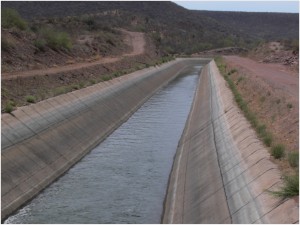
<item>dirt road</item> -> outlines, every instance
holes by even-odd
[[[239,67],[240,69],[245,70],[249,73],[255,76],[263,78],[264,80],[276,89],[280,89],[288,93],[293,97],[298,99],[299,87],[299,76],[294,72],[289,71],[282,65],[277,64],[273,64],[259,63],[250,59],[237,56],[224,56],[224,57],[228,63],[235,67]]]
[[[25,71],[10,73],[2,73],[1,79],[4,80],[11,79],[19,77],[35,76],[48,74],[49,75],[62,72],[70,71],[97,65],[102,64],[115,62],[121,59],[122,57],[127,56],[134,56],[139,55],[144,53],[145,49],[145,41],[144,34],[139,32],[130,32],[122,29],[121,31],[126,34],[125,43],[132,47],[132,51],[129,53],[127,53],[118,57],[112,57],[102,58],[98,60],[91,62],[78,63],[74,64],[44,69],[33,70]]]

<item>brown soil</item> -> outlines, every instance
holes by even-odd
[[[260,63],[247,58],[236,56],[224,56],[229,71],[235,67],[238,71],[230,76],[235,82],[239,91],[248,104],[251,110],[254,111],[260,121],[266,125],[273,135],[273,139],[275,143],[281,143],[285,145],[287,154],[292,151],[298,151],[299,147],[299,79],[298,74],[279,64],[272,64]],[[286,160],[276,161],[284,171],[287,172],[292,171]]]
[[[144,68],[150,64],[153,64],[158,58],[154,45],[149,38],[142,33],[122,30],[125,38],[124,42],[130,45],[130,51],[125,52],[117,57],[88,58],[85,62],[75,62],[72,64],[46,68],[42,69],[22,71],[18,71],[9,73],[2,73],[1,80],[2,84],[1,88],[2,112],[4,112],[5,108],[8,103],[17,106],[21,106],[29,104],[26,100],[26,96],[34,96],[36,102],[55,96],[74,90],[78,89],[106,80],[140,69]]]
[[[299,69],[299,51],[295,49],[294,50],[290,47],[288,47],[286,43],[273,41],[274,42],[270,42],[263,44],[259,45],[256,49],[251,50],[247,56],[257,61],[265,63],[274,63],[284,65],[288,66],[286,68],[286,69],[294,71],[298,73]]]
[[[137,32],[131,32],[123,30],[121,31],[126,34],[125,39],[125,43],[129,45],[132,49],[132,51],[124,54],[118,57],[107,57],[98,59],[92,58],[86,59],[87,62],[77,63],[44,69],[31,70],[9,73],[2,73],[1,79],[4,80],[20,77],[37,76],[44,75],[48,75],[71,71],[85,68],[102,64],[111,63],[115,62],[119,60],[125,56],[134,56],[139,55],[144,53],[145,41],[144,34]],[[86,36],[83,38],[91,38]]]

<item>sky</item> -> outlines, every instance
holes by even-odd
[[[299,1],[245,1],[241,0],[239,1],[174,1],[175,3],[188,9],[199,10],[225,11],[236,11],[257,12],[282,12],[295,13],[299,13]]]

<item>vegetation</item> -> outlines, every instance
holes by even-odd
[[[227,73],[227,68],[226,64],[223,64],[221,57],[216,57],[215,60],[219,69],[221,73],[224,77],[233,93],[235,99],[238,105],[257,133],[267,147],[271,147],[271,152],[272,156],[276,159],[282,159],[285,155],[285,146],[281,144],[275,144],[271,133],[267,131],[266,125],[260,123],[253,112],[248,108],[247,103],[243,99],[241,95],[238,91],[236,85],[230,77],[232,70]],[[299,176],[298,171],[296,175],[286,176],[284,180],[285,181],[283,187],[278,191],[273,191],[269,192],[275,196],[284,198],[299,195]],[[290,165],[298,170],[299,158],[299,152],[288,153],[288,161]],[[280,98],[276,102],[278,105],[280,102]],[[265,100],[260,99],[261,103]]]
[[[66,32],[62,32],[56,31],[52,29],[48,28],[44,28],[39,31],[39,35],[40,37],[34,43],[37,48],[43,51],[46,45],[51,48],[55,50],[59,50],[64,49],[69,50],[73,47],[72,46],[71,40],[69,36]]]
[[[2,7],[13,7],[18,10],[22,9],[23,15],[30,19],[42,17],[48,18],[47,24],[55,25],[62,16],[66,18],[62,26],[63,30],[80,22],[83,23],[88,31],[104,31],[110,33],[111,27],[122,27],[126,29],[145,32],[154,42],[157,48],[163,55],[174,54],[184,54],[188,55],[197,52],[217,48],[233,46],[248,48],[255,46],[262,40],[272,39],[285,39],[298,40],[298,14],[265,13],[219,12],[190,11],[180,7],[171,2],[162,2],[158,3],[148,2],[86,2],[82,3],[76,2],[68,3],[62,2],[60,5],[60,10],[56,10],[57,4],[47,3],[47,8],[43,2],[35,2],[35,5],[19,2],[15,3],[9,2],[4,2]],[[296,41],[291,42],[291,46],[297,45]]]
[[[7,113],[11,113],[13,111],[15,104],[13,101],[9,101],[7,102],[6,103],[4,108],[4,112]]]
[[[296,175],[289,176],[285,176],[284,179],[284,186],[278,191],[271,191],[271,193],[275,196],[283,198],[291,197],[299,195],[299,174],[294,174]]]
[[[1,50],[8,52],[11,48],[14,48],[14,44],[10,41],[5,38],[6,37],[1,37]]]
[[[299,164],[299,152],[292,152],[288,154],[288,160],[291,167],[293,167],[298,168]]]
[[[34,96],[30,95],[28,96],[26,96],[26,101],[29,103],[35,103],[36,99]]]
[[[22,30],[25,30],[27,27],[27,22],[21,18],[21,17],[18,12],[14,9],[8,8],[2,8],[1,11],[1,26],[5,28],[10,28],[14,27],[18,28]]]
[[[279,144],[274,146],[273,146],[271,150],[271,152],[272,156],[276,159],[282,159],[280,158],[284,157],[285,153],[285,147],[283,145]]]

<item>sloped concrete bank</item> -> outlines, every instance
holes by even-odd
[[[270,156],[267,150],[257,138],[255,133],[236,105],[231,92],[219,72],[213,60],[203,68],[188,121],[178,147],[169,181],[169,185],[165,202],[165,211],[162,219],[162,223],[297,223],[299,219],[299,204],[293,199],[280,200],[270,195],[266,190],[273,190],[282,185],[281,175],[276,165],[270,161]]]
[[[2,146],[1,159],[2,166],[1,215],[2,220],[12,213],[59,177],[97,145],[126,120],[150,97],[160,88],[173,79],[190,66],[207,64],[209,60],[199,59],[177,59],[158,68],[146,69],[80,90],[59,96],[31,105],[19,108],[11,114],[2,114],[1,142]]]

